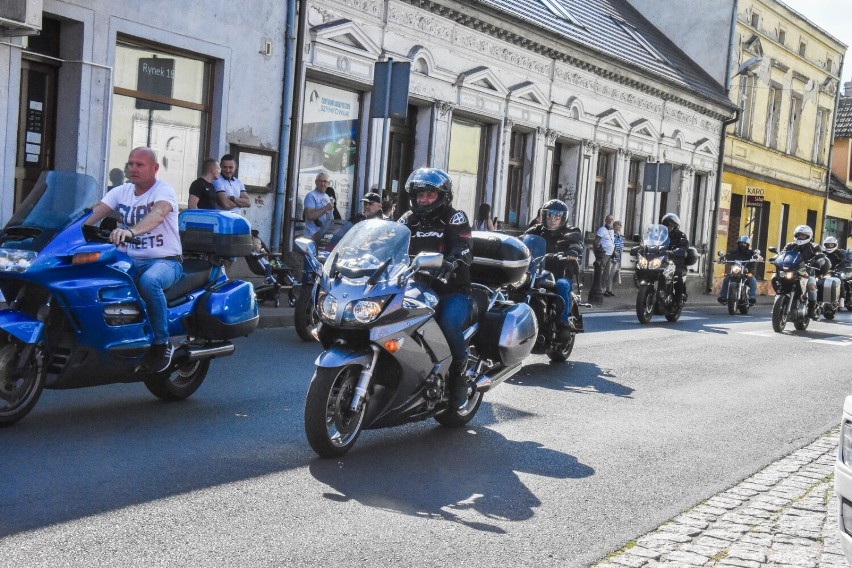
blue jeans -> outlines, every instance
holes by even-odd
[[[565,303],[565,307],[564,311],[561,315],[561,319],[562,323],[567,323],[571,313],[571,300],[572,296],[571,292],[573,287],[572,281],[565,278],[561,278],[556,281],[556,291],[563,299]]]
[[[747,279],[747,283],[749,288],[749,299],[756,299],[757,291],[757,282],[756,278],[752,276]],[[729,280],[730,280],[729,275],[726,275],[723,280],[722,286],[720,290],[720,299],[726,299],[728,294]]]
[[[183,272],[181,263],[173,260],[157,259],[135,259],[134,264],[137,270],[137,287],[144,304],[153,333],[153,344],[165,344],[169,341],[168,320],[168,311],[165,290],[174,285],[181,277]]]
[[[441,297],[436,315],[436,320],[446,339],[451,352],[453,362],[458,363],[466,361],[467,357],[466,345],[463,334],[466,325],[470,318],[473,308],[473,300],[468,296],[461,293],[449,293]]]

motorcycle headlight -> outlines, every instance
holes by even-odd
[[[732,265],[730,272],[732,274],[738,274],[742,272],[742,267],[738,265]]]
[[[640,257],[637,262],[637,266],[642,269],[646,269],[648,266],[648,259],[644,257]]]
[[[327,320],[334,321],[337,315],[338,303],[337,299],[333,296],[324,291],[320,291],[317,302],[319,307],[320,316]]]
[[[638,261],[638,267],[644,269],[651,269],[651,270],[660,268],[662,261],[662,257],[657,257],[650,260],[644,257],[640,257]]]
[[[350,303],[346,308],[343,315],[343,321],[356,321],[363,324],[369,323],[376,319],[380,314],[389,296],[359,300]]]
[[[23,272],[28,269],[37,256],[37,253],[33,251],[12,249],[0,249],[0,271],[13,272]]]

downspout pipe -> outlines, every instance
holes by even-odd
[[[831,118],[831,132],[829,140],[827,162],[826,185],[826,192],[823,211],[821,241],[825,239],[826,223],[829,199],[830,199],[830,190],[832,170],[832,163],[836,126],[836,118],[839,111],[839,105],[840,99],[843,94],[842,74],[845,56],[842,55],[840,61],[838,90],[835,99],[835,105],[834,112]],[[816,141],[817,145],[820,141]]]
[[[715,210],[713,216],[714,222],[710,232],[710,245],[706,260],[706,267],[705,272],[706,276],[705,293],[712,292],[714,254],[717,244],[717,235],[719,223],[719,204],[721,196],[721,190],[724,164],[725,146],[728,125],[736,123],[739,119],[741,110],[737,109],[732,117],[723,121],[721,132],[717,169],[718,173],[716,183],[714,201]],[[731,73],[733,62],[736,33],[737,1],[733,0],[731,4],[731,17],[728,56],[728,63],[726,69],[724,89],[730,99],[730,87],[732,79]]]
[[[287,202],[287,175],[290,152],[290,145],[292,122],[292,114],[294,90],[296,36],[295,29],[297,0],[287,0],[285,58],[283,85],[279,147],[279,153],[276,178],[276,193],[274,203],[271,242],[271,250],[276,251],[281,251],[281,245],[285,206]]]

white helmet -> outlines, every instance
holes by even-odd
[[[822,245],[825,251],[829,253],[834,252],[838,247],[838,242],[837,238],[832,236],[827,236],[823,241]]]
[[[809,226],[805,225],[800,225],[795,228],[794,233],[794,240],[797,245],[803,245],[808,243],[812,240],[813,236],[813,230]]]

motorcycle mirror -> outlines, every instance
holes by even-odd
[[[717,254],[717,256],[721,258],[722,257],[724,256],[724,253],[720,251],[718,251]]]
[[[773,253],[777,253],[778,252],[776,247],[772,246],[767,248],[769,249],[768,250]]]
[[[639,246],[635,246],[631,248],[629,254],[632,256],[637,256],[639,252],[640,247]]]
[[[421,252],[415,256],[412,263],[412,267],[414,270],[418,270],[426,268],[430,269],[441,268],[443,261],[443,254],[439,253]]]
[[[307,255],[316,256],[317,254],[317,248],[316,244],[313,240],[304,237],[300,237],[295,240],[295,245],[298,250],[303,254]]]
[[[639,234],[635,234],[630,238],[634,241],[640,241],[641,238]]]

